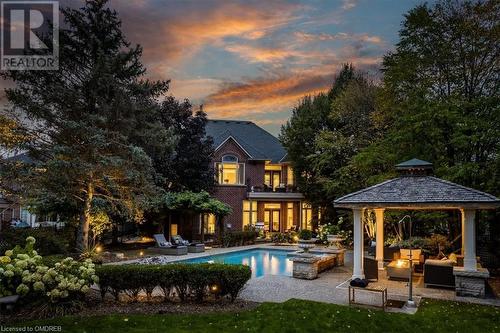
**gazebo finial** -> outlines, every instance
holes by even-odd
[[[414,158],[407,161],[400,163],[395,166],[397,171],[402,175],[417,176],[423,176],[432,174],[433,168],[433,164],[429,162],[415,158]]]

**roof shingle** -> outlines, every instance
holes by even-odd
[[[258,126],[252,122],[248,121],[220,120],[208,120],[206,127],[206,135],[213,137],[215,149],[222,143],[230,137],[237,141],[242,147],[249,154],[251,159],[258,160],[268,160],[274,163],[278,163],[286,156],[286,151],[277,138]]]
[[[404,176],[389,180],[344,196],[334,201],[335,207],[346,207],[366,204],[367,205],[396,205],[400,204],[405,205],[414,204],[418,205],[433,204],[489,204],[491,208],[500,207],[500,200],[493,195],[460,185],[431,176]]]

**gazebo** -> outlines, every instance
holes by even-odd
[[[364,231],[362,218],[364,209],[373,209],[376,217],[376,258],[379,269],[383,269],[384,215],[384,210],[460,210],[462,218],[462,253],[464,257],[464,267],[454,267],[454,274],[456,278],[456,285],[465,281],[470,285],[472,280],[472,289],[479,288],[474,282],[482,284],[484,293],[484,281],[489,275],[487,269],[477,268],[476,253],[476,235],[475,216],[476,210],[493,209],[500,207],[500,200],[492,195],[431,176],[432,172],[432,163],[416,159],[414,159],[395,165],[400,176],[344,196],[334,201],[334,207],[352,209],[353,213],[354,237],[353,278],[364,278],[363,260],[364,250],[363,236]]]

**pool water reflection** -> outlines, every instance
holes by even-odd
[[[272,275],[291,276],[293,265],[291,260],[287,256],[287,254],[293,251],[268,249],[254,249],[250,250],[238,251],[229,253],[184,260],[177,262],[194,263],[203,263],[210,262],[232,264],[241,264],[249,266],[252,271],[252,277],[261,277],[265,275]]]

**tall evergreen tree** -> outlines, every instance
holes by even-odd
[[[159,112],[159,118],[161,123],[165,128],[169,129],[176,139],[175,152],[172,154],[164,154],[152,155],[156,170],[163,176],[163,187],[169,191],[190,191],[194,192],[205,191],[209,191],[213,188],[214,182],[214,174],[211,162],[213,155],[213,143],[211,139],[206,137],[205,127],[207,123],[207,119],[206,115],[201,108],[197,111],[193,112],[192,106],[188,100],[180,102],[171,96],[162,102]]]
[[[145,70],[140,60],[142,50],[139,46],[131,47],[121,30],[121,23],[116,12],[106,7],[107,0],[88,0],[81,9],[62,9],[65,28],[60,30],[60,68],[56,71],[11,71],[2,74],[16,83],[16,88],[5,90],[12,108],[9,113],[20,111],[31,121],[23,127],[30,135],[30,140],[22,146],[36,162],[36,166],[29,166],[24,179],[19,179],[20,190],[36,209],[45,209],[49,206],[66,206],[79,219],[78,248],[83,251],[88,248],[89,225],[94,207],[100,205],[131,217],[140,217],[141,206],[156,190],[151,159],[142,148],[133,143],[138,136],[147,137],[150,142],[169,143],[168,134],[160,123],[150,121],[157,110],[155,99],[168,89],[168,82],[150,82],[142,79]]]

